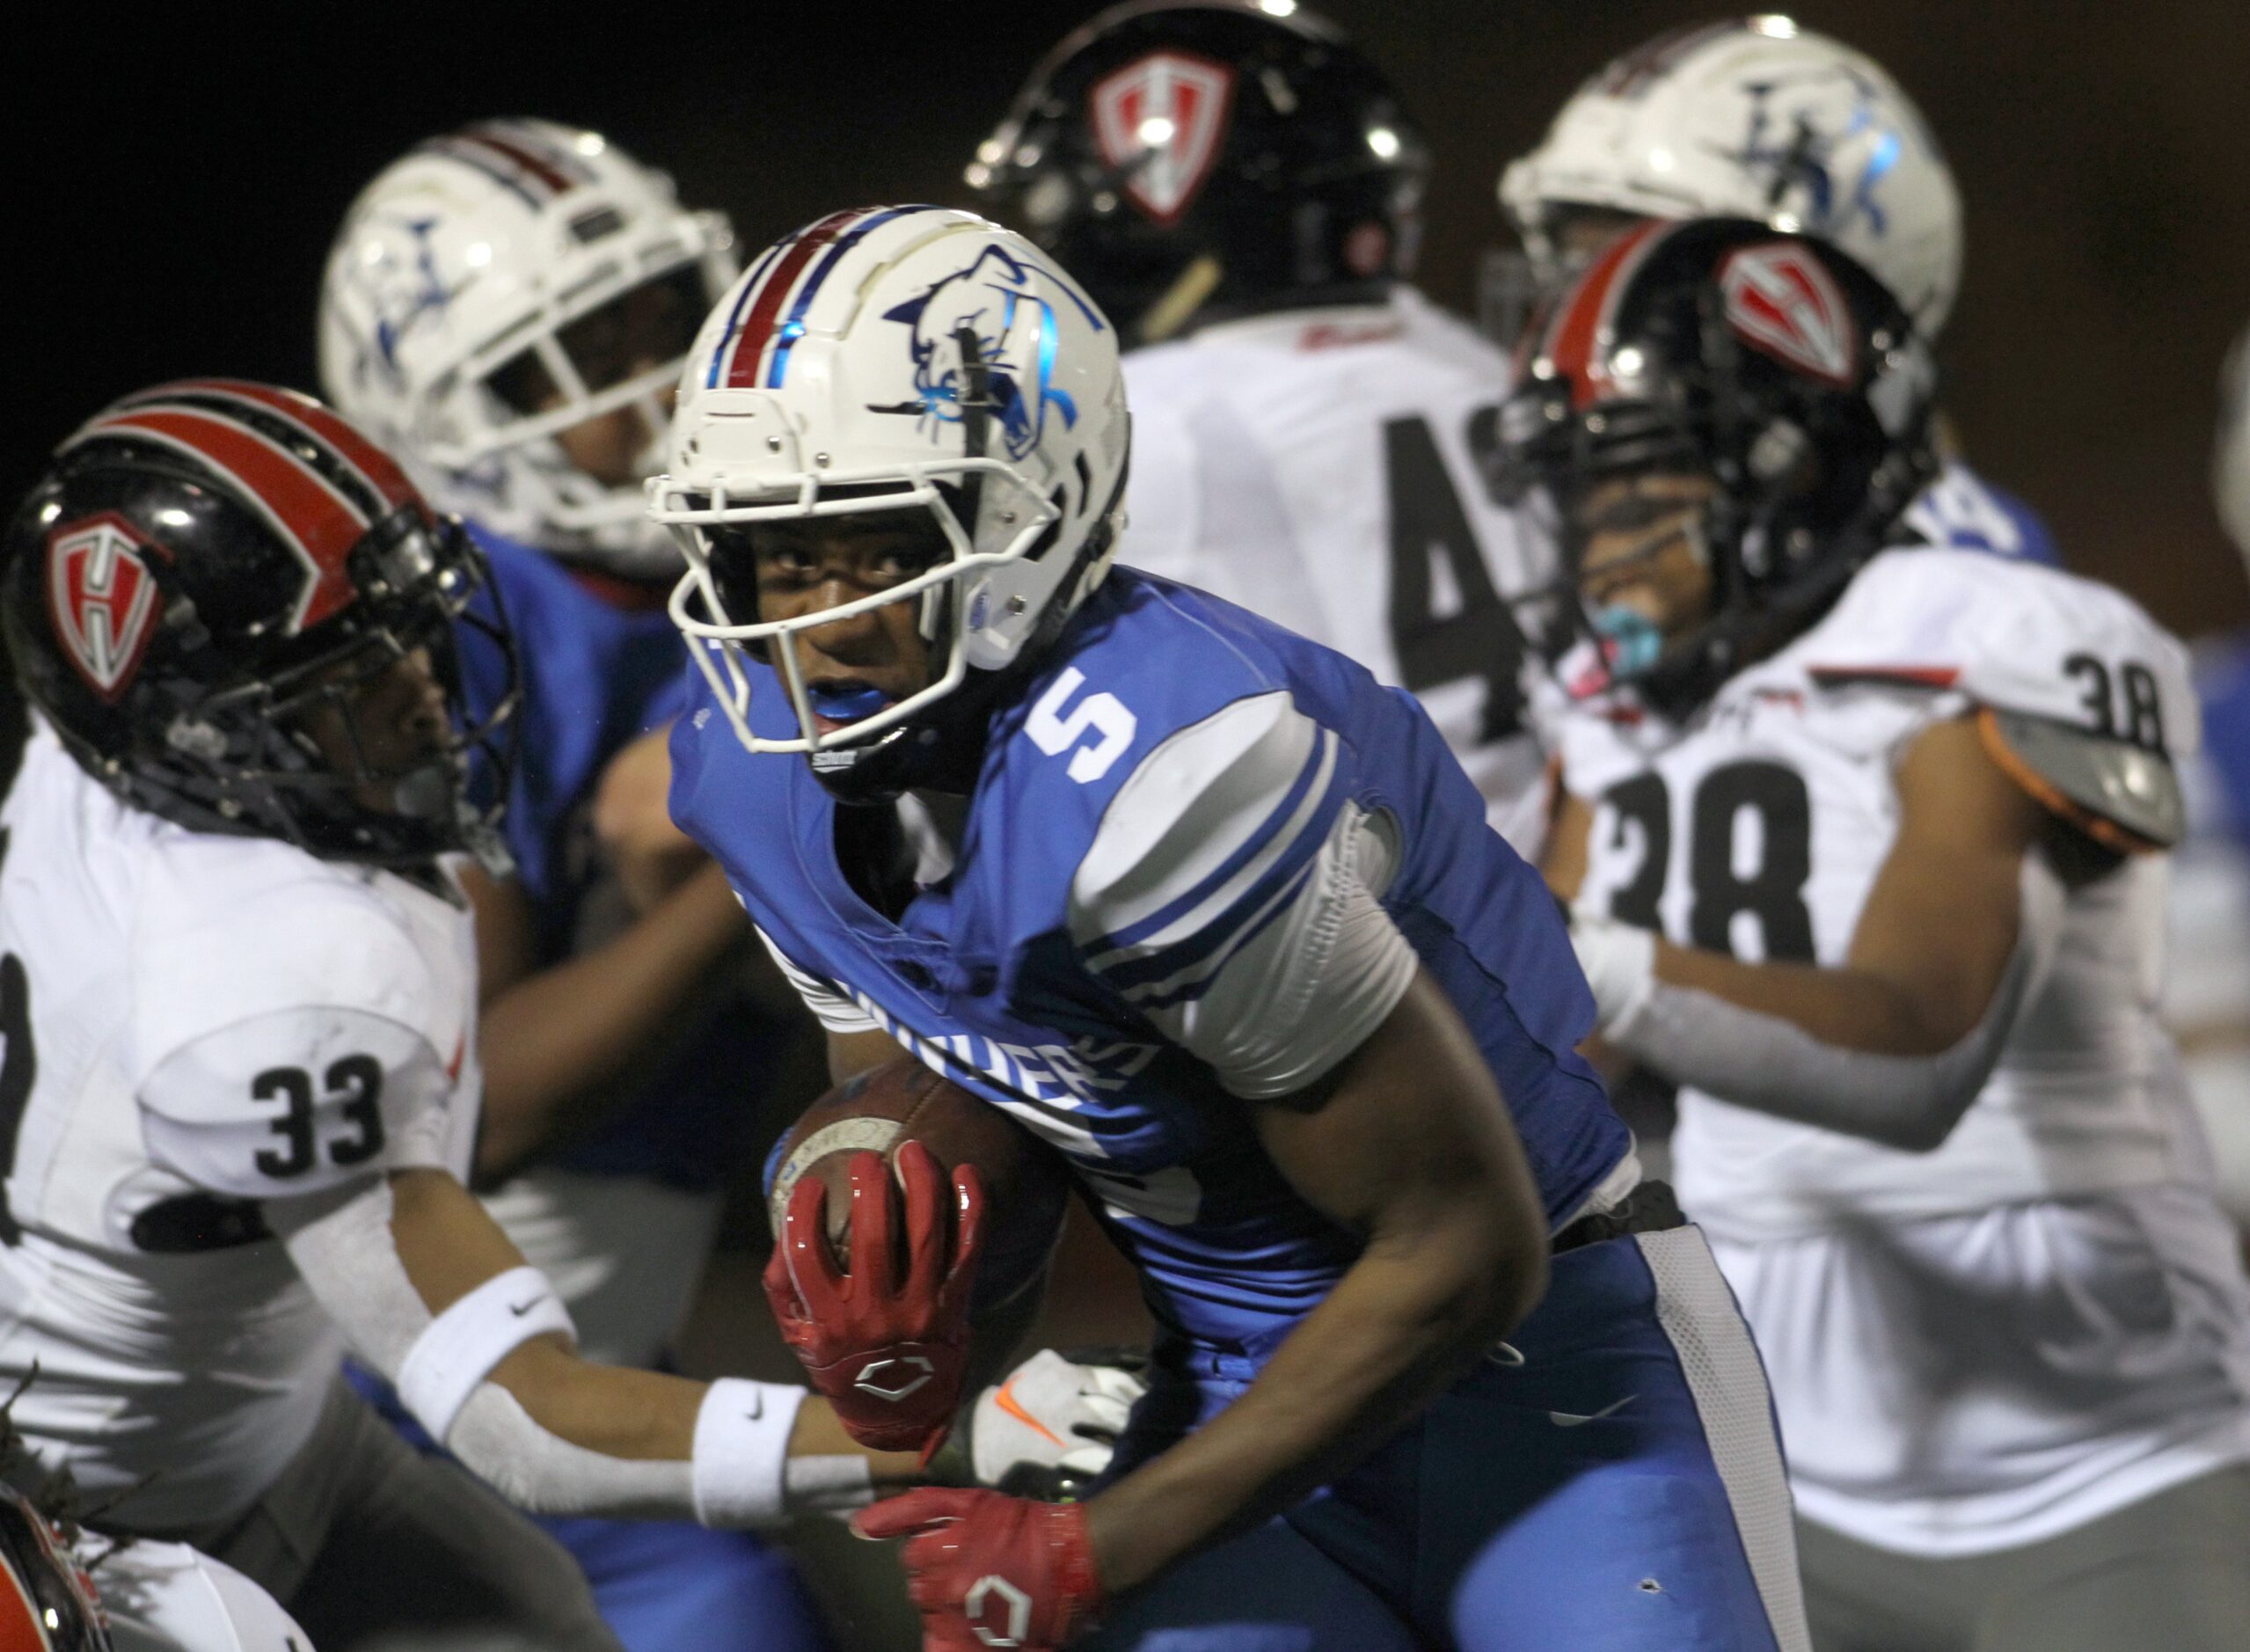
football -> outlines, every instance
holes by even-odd
[[[1071,1181],[1061,1156],[992,1105],[904,1056],[849,1079],[815,1101],[785,1136],[775,1154],[769,1186],[769,1216],[777,1238],[790,1192],[807,1174],[829,1188],[827,1219],[830,1245],[840,1266],[847,1266],[850,1212],[849,1161],[860,1150],[879,1151],[890,1163],[905,1140],[920,1140],[947,1173],[964,1163],[975,1166],[983,1180],[988,1201],[984,1251],[974,1291],[975,1311],[983,1313],[1012,1302],[1042,1276],[1059,1233]]]

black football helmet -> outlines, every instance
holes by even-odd
[[[1065,39],[1036,69],[966,175],[986,212],[1029,236],[1084,284],[1131,344],[1151,342],[1201,323],[1266,310],[1379,298],[1392,282],[1412,273],[1428,156],[1421,135],[1388,84],[1333,26],[1281,0],[1136,0],[1105,11]]]
[[[1565,588],[1534,597],[1526,626],[1543,637],[1567,688],[1580,696],[1625,680],[1657,703],[1699,702],[1734,670],[1794,635],[1822,615],[1937,471],[1931,415],[1937,376],[1928,350],[1898,303],[1862,267],[1828,245],[1742,219],[1649,222],[1611,245],[1524,333],[1516,355],[1518,389],[1501,407],[1490,479],[1502,501],[1535,504],[1561,539]],[[1577,507],[1591,486],[1613,477],[1662,473],[1706,474],[1716,486],[1700,525],[1713,591],[1708,619],[1684,633],[1660,638],[1630,614],[1592,614],[1578,591],[1582,548]]]
[[[170,384],[120,399],[66,439],[6,529],[0,621],[21,689],[86,771],[127,802],[196,830],[280,837],[322,858],[413,868],[457,849],[499,862],[498,816],[511,756],[514,657],[494,600],[472,611],[469,599],[488,582],[484,559],[457,522],[435,515],[396,464],[358,431],[312,398],[258,384],[213,379]],[[371,758],[349,718],[357,692],[420,649],[444,694],[451,735],[405,762]],[[508,688],[473,726],[464,707],[455,626],[486,630],[508,662]],[[341,763],[317,743],[308,724],[327,709],[355,757]]]

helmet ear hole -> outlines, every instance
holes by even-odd
[[[1810,484],[1818,464],[1814,441],[1800,423],[1785,417],[1772,420],[1751,440],[1744,464],[1752,480],[1780,493],[1803,492]]]

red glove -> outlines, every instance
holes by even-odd
[[[919,1142],[909,1140],[897,1150],[896,1164],[903,1191],[905,1273],[897,1276],[899,1189],[878,1153],[861,1151],[851,1161],[850,1272],[838,1274],[826,1238],[826,1188],[808,1177],[792,1189],[780,1242],[763,1276],[763,1285],[782,1332],[803,1364],[813,1387],[830,1400],[840,1422],[855,1440],[878,1450],[927,1451],[941,1441],[961,1402],[968,1351],[970,1293],[982,1243],[984,1204],[981,1179],[973,1166],[962,1165],[952,1174],[958,1232],[949,1265],[946,1259],[946,1189],[935,1159]]]
[[[1103,1600],[1082,1503],[1048,1504],[981,1489],[919,1488],[860,1511],[851,1523],[860,1536],[871,1539],[909,1537],[902,1556],[909,1596],[924,1619],[924,1652],[983,1652],[986,1648],[1019,1648],[1033,1652],[1060,1648],[1090,1626]]]

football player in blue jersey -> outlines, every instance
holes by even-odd
[[[681,208],[670,182],[594,134],[537,121],[486,121],[423,144],[377,176],[353,206],[331,256],[319,314],[323,373],[332,393],[461,515],[486,556],[521,663],[521,745],[505,821],[513,876],[466,876],[476,907],[486,1098],[476,1166],[493,1214],[566,1297],[587,1347],[608,1362],[661,1369],[710,1254],[727,1183],[756,1163],[761,1112],[774,1124],[821,1087],[800,1007],[755,947],[727,880],[665,816],[665,730],[683,700],[682,643],[661,603],[679,553],[645,518],[640,481],[653,469],[681,364],[701,317],[735,269],[725,220]],[[544,1520],[582,1565],[605,1615],[633,1651],[680,1645],[785,1652],[822,1643],[809,1601],[780,1553],[747,1533],[603,1519]],[[507,682],[506,662],[479,634],[464,633],[461,654],[470,702],[489,704]],[[1078,1388],[1057,1384],[1040,1418],[1075,1457]],[[1036,1467],[1052,1466],[1036,1434],[1017,1439]]]
[[[726,868],[760,930],[827,1026],[839,1075],[909,1052],[1054,1144],[1137,1269],[1159,1329],[1149,1391],[1095,1495],[1070,1505],[933,1489],[867,1511],[863,1535],[898,1537],[930,1648],[1793,1648],[1806,1645],[1778,1447],[1757,1357],[1698,1235],[1636,1165],[1630,1141],[1575,1049],[1592,1008],[1552,899],[1487,824],[1481,800],[1416,704],[1337,654],[1190,588],[1111,566],[1130,442],[1114,330],[1078,285],[1025,240],[965,213],[893,207],[835,213],[766,250],[716,308],[691,352],[653,515],[677,530],[691,566],[672,601],[703,677],[674,734],[674,815]],[[948,1297],[889,1320],[858,1315],[857,1351],[829,1324],[815,1386],[884,1359],[924,1362],[895,1403],[927,1435],[949,1409],[930,1400],[966,1310]],[[791,1205],[777,1305],[798,1321],[829,1296],[805,1196]],[[879,1432],[862,1385],[852,1426]]]

